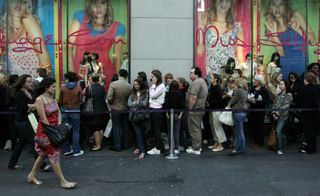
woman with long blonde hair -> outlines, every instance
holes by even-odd
[[[40,26],[39,19],[33,14],[34,0],[9,0],[8,3],[8,10],[4,15],[2,19],[5,26],[6,33],[8,37],[8,57],[10,64],[10,71],[11,73],[20,75],[25,74],[29,74],[36,78],[36,69],[40,67],[44,68],[48,71],[50,71],[50,59],[48,51],[46,47],[45,42],[44,36]]]

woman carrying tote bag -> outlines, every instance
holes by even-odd
[[[247,108],[246,102],[247,100],[247,90],[244,89],[246,85],[245,81],[239,78],[238,79],[230,80],[230,85],[233,90],[233,94],[229,104],[231,109],[234,109],[243,110]],[[236,111],[234,112],[233,113],[233,117],[235,129],[237,133],[237,136],[235,146],[230,155],[236,155],[245,151],[245,139],[243,125],[246,118],[246,112],[244,111]]]

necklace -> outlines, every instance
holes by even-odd
[[[46,102],[49,102],[53,100],[53,97],[49,94],[45,92],[45,93],[42,94],[43,98],[44,97]]]

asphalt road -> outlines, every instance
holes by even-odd
[[[248,147],[245,154],[233,157],[229,156],[230,149],[215,154],[204,147],[204,151],[200,156],[181,153],[178,160],[168,160],[161,156],[146,156],[144,160],[136,160],[132,153],[133,149],[121,152],[111,152],[106,148],[98,152],[85,151],[85,154],[79,157],[62,157],[62,168],[67,179],[79,182],[76,190],[66,190],[59,188],[57,178],[53,172],[39,172],[38,177],[45,183],[39,186],[28,184],[26,180],[26,176],[33,164],[33,157],[25,151],[21,157],[20,162],[26,169],[13,171],[7,169],[7,163],[11,152],[0,150],[0,196],[33,196],[37,195],[56,196],[72,195],[105,196],[124,196],[128,195],[132,196],[171,195],[181,196],[190,195],[243,195],[247,196],[254,195],[320,195],[320,153],[309,155],[297,153],[297,145],[291,145],[286,147],[284,155],[278,155],[266,149],[252,149]]]

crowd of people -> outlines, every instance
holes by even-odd
[[[55,97],[55,80],[46,74],[46,70],[42,68],[37,69],[37,79],[27,74],[19,75],[10,75],[8,80],[4,74],[0,75],[1,111],[6,113],[1,117],[3,128],[1,134],[1,145],[8,150],[13,150],[8,166],[9,169],[20,169],[24,167],[18,163],[23,149],[30,143],[32,153],[36,161],[31,171],[28,175],[27,181],[34,184],[43,184],[36,177],[36,172],[40,169],[44,171],[53,169],[59,178],[60,186],[64,188],[72,188],[76,186],[76,182],[70,182],[65,179],[60,168],[60,149],[52,146],[43,129],[43,124],[59,124],[69,121],[72,125],[72,136],[63,146],[63,155],[82,156],[84,152],[82,142],[87,140],[90,145],[90,151],[100,151],[104,146],[104,136],[108,136],[107,140],[112,145],[109,149],[116,152],[129,149],[132,145],[136,146],[133,152],[141,161],[147,155],[162,155],[168,150],[167,139],[169,128],[170,114],[169,109],[174,109],[173,120],[173,153],[178,154],[185,150],[189,154],[200,155],[205,145],[213,152],[221,152],[227,147],[232,148],[230,155],[240,155],[246,151],[246,138],[250,135],[253,139],[253,148],[260,148],[266,145],[266,123],[269,119],[276,133],[277,143],[275,150],[277,154],[284,154],[285,144],[297,141],[302,142],[298,152],[312,154],[316,152],[317,142],[317,125],[319,118],[320,99],[319,80],[319,63],[310,63],[306,73],[300,76],[293,72],[288,75],[288,81],[281,74],[280,57],[279,53],[274,53],[269,63],[264,67],[262,54],[257,54],[257,60],[253,62],[249,53],[246,57],[247,63],[241,66],[237,65],[231,57],[222,68],[220,74],[210,72],[204,76],[199,67],[191,67],[189,75],[190,83],[184,77],[174,77],[172,73],[168,73],[163,76],[160,70],[152,70],[149,81],[145,72],[139,72],[131,85],[128,81],[128,70],[122,69],[111,78],[104,78],[102,72],[92,66],[86,66],[84,72],[67,72],[64,76],[64,81],[60,88],[58,96]],[[233,126],[225,125],[220,118],[224,108],[230,108],[232,112]],[[37,114],[39,123],[37,128],[33,130],[28,115],[31,111]],[[90,112],[83,110],[90,99],[93,106]],[[253,70],[249,78],[242,73],[247,73],[248,65]],[[111,133],[105,133],[108,127],[108,123],[112,123]],[[85,82],[78,81],[80,75]]]

